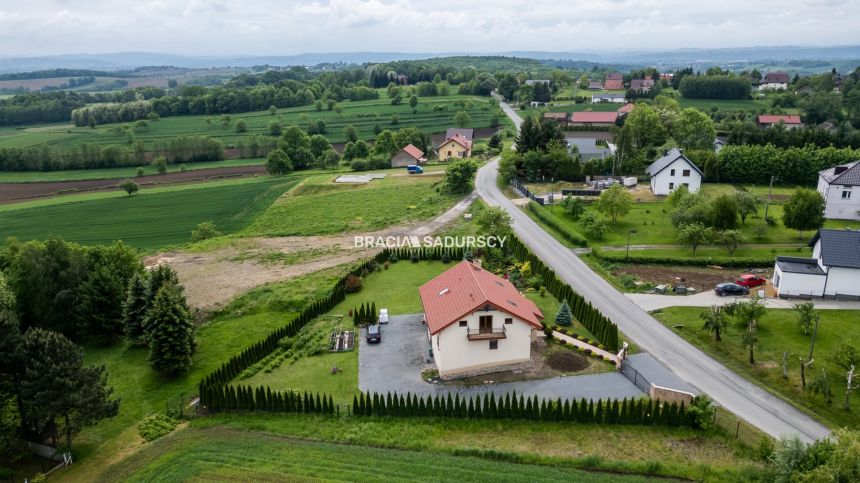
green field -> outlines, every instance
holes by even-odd
[[[488,127],[492,116],[498,109],[490,105],[488,98],[457,95],[419,98],[419,103],[414,114],[407,101],[399,105],[392,105],[383,91],[383,98],[366,101],[346,101],[341,103],[342,113],[325,109],[318,111],[312,106],[280,109],[275,117],[266,111],[232,114],[230,126],[219,124],[219,116],[198,115],[165,117],[157,121],[150,121],[146,128],[134,128],[136,140],[144,141],[148,149],[157,141],[167,141],[182,135],[207,136],[220,139],[227,145],[234,145],[241,138],[254,134],[267,135],[267,125],[274,120],[279,120],[286,126],[295,124],[303,127],[322,119],[326,123],[328,136],[331,142],[344,142],[343,128],[347,125],[354,125],[362,139],[371,139],[375,137],[374,127],[378,125],[385,129],[395,129],[412,126],[428,133],[444,132],[448,128],[454,126],[453,119],[457,111],[464,110],[470,114],[470,127]],[[59,124],[18,128],[12,127],[0,128],[0,147],[22,147],[38,145],[62,146],[85,142],[95,142],[103,144],[125,144],[127,140],[125,132],[114,132],[123,125],[133,126],[134,123],[103,124],[93,129],[86,127],[75,127],[70,124]],[[237,133],[234,126],[239,119],[243,119],[247,126],[247,132]],[[392,115],[397,115],[399,119],[397,125],[392,122]],[[434,110],[436,106],[446,106],[445,110]],[[456,102],[464,102],[466,106],[456,106]]]
[[[6,172],[0,171],[0,183],[19,183],[108,179],[116,179],[125,178],[134,179],[137,175],[137,167],[122,167],[118,168],[110,168],[83,170],[67,170],[43,172],[39,171]],[[230,159],[218,161],[181,164],[167,164],[167,173],[183,171],[192,171],[205,169],[262,165],[266,162],[264,158],[254,158],[250,159]],[[143,166],[145,175],[155,175],[159,173],[153,166]]]
[[[435,216],[454,204],[458,197],[438,193],[434,187],[442,178],[429,173],[419,176],[396,176],[388,170],[388,177],[362,185],[331,184],[329,177],[312,179],[289,195],[278,200],[258,217],[244,233],[251,236],[300,236],[376,230],[396,224],[421,220]]]
[[[547,482],[560,481],[599,482],[642,482],[650,480],[642,476],[632,476],[583,471],[561,466],[542,466],[447,454],[304,441],[266,433],[241,431],[225,428],[187,429],[157,441],[110,470],[105,476],[108,481],[142,482],[147,481],[295,481],[314,480],[337,481],[434,481],[475,481],[491,479],[500,482]]]
[[[278,197],[298,182],[297,178],[274,178],[265,176],[248,180],[208,183],[185,186],[181,189],[145,190],[130,197],[121,192],[95,193],[78,197],[60,198],[38,201],[43,206],[21,205],[6,205],[0,213],[0,240],[13,235],[20,240],[43,239],[53,235],[84,244],[108,244],[115,240],[122,240],[144,250],[190,241],[190,231],[202,222],[213,221],[222,233],[231,233],[242,229],[259,213],[267,208]]]
[[[834,396],[831,404],[826,403],[822,395],[801,388],[798,357],[808,356],[811,336],[805,335],[797,324],[794,311],[789,309],[769,309],[766,315],[758,324],[758,343],[755,349],[756,366],[749,364],[748,351],[740,342],[746,328],[733,323],[723,334],[721,342],[713,341],[713,335],[701,329],[702,321],[699,316],[703,309],[696,307],[674,307],[655,312],[655,317],[676,333],[719,360],[735,371],[813,414],[832,427],[845,426],[856,427],[859,422],[860,397],[852,397],[850,412],[841,408],[846,386],[845,371],[830,361],[830,356],[843,342],[860,348],[860,333],[857,329],[857,324],[860,319],[860,310],[820,310],[821,320],[816,340],[813,366],[807,373],[808,384],[823,368],[828,376]],[[782,378],[782,362],[783,352],[788,352],[788,381]]]

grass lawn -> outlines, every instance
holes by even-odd
[[[132,179],[136,177],[137,167],[121,167],[117,168],[67,170],[43,172],[39,171],[0,172],[0,183],[21,183],[104,179],[127,178]],[[250,159],[229,159],[218,161],[189,163],[183,164],[167,164],[168,173],[179,172],[184,165],[186,171],[216,168],[237,167],[261,165],[265,163],[265,158],[254,158]],[[151,166],[143,166],[145,175],[154,175],[158,174],[156,169]]]
[[[222,427],[184,429],[155,442],[110,470],[108,478],[114,481],[142,482],[155,480],[178,481],[277,481],[323,480],[330,481],[476,481],[492,477],[493,481],[508,482],[528,481],[539,482],[566,481],[597,482],[646,482],[645,476],[630,476],[584,471],[562,466],[542,466],[436,452],[422,452],[364,446],[307,441],[257,431],[251,432]]]
[[[340,103],[342,112],[324,109],[318,112],[314,106],[308,106],[280,109],[275,117],[268,110],[231,114],[231,123],[228,127],[220,124],[218,115],[171,116],[148,122],[148,127],[134,129],[136,139],[144,142],[148,150],[155,142],[169,140],[181,135],[208,136],[222,140],[227,145],[234,145],[240,139],[255,134],[265,135],[270,121],[279,120],[286,126],[293,125],[306,126],[320,120],[326,122],[327,134],[331,142],[345,142],[343,128],[347,125],[354,125],[361,139],[371,139],[375,137],[374,127],[378,125],[384,129],[394,129],[413,126],[427,133],[443,132],[454,124],[453,119],[457,111],[464,110],[470,114],[469,127],[488,127],[492,116],[497,108],[490,105],[488,98],[456,95],[432,97],[419,97],[419,103],[414,114],[407,102],[392,106],[384,90],[380,90],[381,99],[362,101],[345,101]],[[0,147],[22,147],[38,145],[62,146],[94,141],[103,144],[126,144],[126,133],[119,128],[125,125],[133,127],[134,123],[101,124],[94,129],[64,124],[31,126],[21,129],[0,129]],[[247,124],[247,132],[237,133],[234,126],[240,118]],[[392,122],[396,114],[398,123]]]
[[[375,180],[363,185],[332,184],[331,177],[318,177],[310,180],[289,195],[279,199],[261,214],[243,233],[250,236],[322,235],[354,231],[372,231],[400,223],[412,222],[430,218],[443,212],[455,203],[460,197],[437,193],[435,186],[443,178],[435,176],[394,176],[390,170],[386,179]]]
[[[6,205],[0,213],[0,240],[13,235],[20,240],[43,239],[52,234],[68,240],[90,245],[110,243],[115,240],[121,240],[144,250],[190,241],[190,233],[200,222],[213,221],[221,233],[232,233],[243,228],[278,197],[297,183],[297,178],[275,178],[264,176],[240,182],[216,182],[185,186],[181,189],[145,190],[131,197],[119,192],[89,194],[76,197],[40,200],[30,205]]]
[[[780,255],[787,256],[806,257],[811,256],[812,248],[805,246],[777,246],[773,247],[765,246],[760,247],[754,246],[745,246],[737,249],[732,256],[736,258],[770,258]],[[687,248],[676,247],[676,248],[643,249],[639,250],[631,250],[631,255],[642,256],[667,257],[694,258],[691,249]],[[728,252],[723,246],[706,246],[697,248],[695,258],[724,257],[730,257]],[[603,252],[622,255],[623,251],[616,252]]]
[[[119,415],[84,429],[74,438],[74,454],[81,464],[73,465],[67,474],[69,481],[93,481],[120,454],[125,454],[140,441],[137,431],[137,423],[148,414],[165,411],[166,404],[177,407],[183,394],[186,401],[196,393],[199,380],[229,358],[261,339],[273,330],[284,325],[309,301],[317,298],[331,287],[347,268],[337,267],[276,284],[268,285],[254,290],[234,301],[230,306],[197,329],[196,335],[198,346],[190,372],[175,378],[162,377],[152,371],[146,360],[148,350],[123,344],[108,347],[93,345],[85,346],[86,364],[105,365],[109,376],[108,383],[114,390],[114,396],[121,399]]]
[[[860,398],[856,394],[851,400],[851,411],[845,411],[842,406],[845,392],[845,371],[830,361],[830,355],[843,343],[860,348],[860,332],[857,325],[860,320],[860,310],[820,310],[821,320],[815,346],[814,363],[807,375],[807,384],[823,369],[827,375],[833,392],[833,403],[827,404],[822,396],[803,389],[800,380],[799,357],[808,355],[811,336],[805,335],[797,324],[794,311],[790,309],[768,309],[766,316],[758,323],[758,342],[755,352],[756,366],[749,364],[748,351],[740,342],[745,329],[733,323],[723,335],[721,343],[714,341],[711,333],[701,330],[702,322],[699,316],[703,309],[691,307],[672,307],[653,314],[665,325],[695,345],[718,359],[734,370],[811,413],[832,427],[846,426],[855,428],[860,422]],[[784,350],[788,352],[788,381],[782,378],[782,359]],[[679,329],[675,329],[674,325],[684,325]]]
[[[516,456],[520,462],[630,472],[647,472],[700,480],[703,476],[709,481],[726,481],[759,471],[746,449],[719,435],[680,428],[621,426],[601,426],[530,421],[497,421],[430,419],[305,417],[300,415],[262,415],[221,414],[213,417],[197,419],[191,423],[193,428],[226,427],[244,430],[256,430],[301,439],[453,454],[479,450],[499,452],[501,461],[505,455]],[[541,468],[535,475],[543,473]]]

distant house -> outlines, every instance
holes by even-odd
[[[427,162],[423,151],[411,144],[409,144],[392,156],[391,161],[391,167],[405,167],[411,165],[423,164]]]
[[[660,81],[661,80],[671,81],[673,79],[674,75],[673,73],[661,73],[659,77],[660,77]]]
[[[616,72],[614,73],[608,73],[605,78],[603,88],[607,90],[621,90],[624,88],[623,81],[623,74]]]
[[[470,128],[447,128],[445,139],[449,139],[455,137],[453,136],[459,135],[465,138],[469,141],[473,141],[474,135],[474,129]]]
[[[588,88],[590,90],[601,90],[603,87],[601,82],[599,81],[589,81]]]
[[[467,261],[463,261],[418,288],[433,359],[440,376],[444,379],[478,374],[526,366],[530,364],[532,343],[541,329],[542,312],[533,302],[519,293],[512,283]]]
[[[715,138],[713,142],[713,146],[714,150],[715,153],[719,153],[726,144],[725,141],[724,141],[719,138]]]
[[[639,92],[648,92],[653,88],[654,84],[654,80],[646,78],[647,79],[635,79],[631,80],[630,85],[630,89]]]
[[[564,112],[546,112],[542,115],[544,119],[552,120],[562,125],[567,125],[569,117],[568,113]]]
[[[860,298],[860,230],[842,230],[820,229],[809,243],[813,249],[812,258],[786,257],[777,257],[772,281],[779,297],[784,298],[796,297],[801,298],[823,297],[828,298]]]
[[[465,158],[471,156],[472,146],[472,141],[459,134],[455,134],[455,135],[445,140],[437,149],[439,162],[443,162],[451,158]]]
[[[683,154],[683,150],[676,148],[664,152],[663,156],[652,163],[645,171],[651,178],[650,184],[652,192],[656,195],[667,195],[680,186],[686,186],[689,191],[693,193],[697,192],[700,188],[703,177],[701,170]]]
[[[625,103],[625,95],[617,93],[602,93],[600,94],[593,94],[591,98],[592,103],[608,102],[619,103]]]
[[[608,146],[598,146],[596,138],[571,138],[566,139],[569,151],[575,146],[580,155],[581,161],[586,162],[593,159],[603,159],[614,153],[612,151]]]
[[[618,117],[618,113],[614,111],[608,112],[572,112],[569,123],[572,126],[581,126],[606,127],[614,125]]]
[[[625,116],[631,112],[632,112],[635,107],[635,104],[631,103],[626,103],[624,106],[620,107],[617,111],[620,117]]]
[[[825,200],[825,217],[831,219],[860,220],[860,160],[848,164],[837,166],[820,171],[817,190]]]
[[[530,79],[525,81],[525,85],[530,86],[532,86],[539,83],[541,84],[550,85],[551,81],[548,79]]]
[[[796,115],[760,115],[758,118],[758,123],[759,127],[772,127],[782,123],[784,127],[790,129],[802,127],[800,116]]]
[[[758,89],[763,90],[771,89],[772,90],[786,90],[790,81],[790,78],[788,74],[784,72],[768,72],[759,84]]]
[[[816,128],[821,129],[829,132],[830,133],[834,133],[838,131],[838,127],[834,123],[825,121],[825,122],[820,123]]]

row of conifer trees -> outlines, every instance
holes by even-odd
[[[255,388],[240,385],[236,386],[229,385],[221,386],[211,385],[204,388],[201,398],[201,402],[210,412],[229,411],[256,411],[324,414],[334,414],[338,411],[331,396],[317,393],[313,394],[306,391],[302,394],[292,391],[281,392],[272,390],[268,387],[259,386]]]

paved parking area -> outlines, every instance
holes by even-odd
[[[363,331],[359,340],[359,387],[361,391],[384,393],[388,392],[411,393],[423,395],[453,393],[468,395],[490,393],[503,394],[515,391],[520,394],[549,399],[577,399],[620,398],[639,397],[644,394],[624,376],[617,372],[591,375],[558,377],[549,379],[509,382],[466,387],[446,384],[431,384],[421,379],[421,370],[434,367],[429,355],[430,345],[426,335],[426,327],[421,325],[421,314],[391,316],[389,324],[382,326],[382,342],[378,344],[367,344]]]
[[[702,392],[681,379],[648,353],[640,353],[631,355],[625,360],[625,365],[629,365],[635,369],[649,382],[656,385],[697,394]]]

